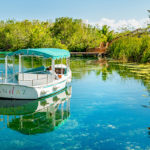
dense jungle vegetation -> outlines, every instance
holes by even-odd
[[[147,27],[142,29],[138,29],[134,31],[128,31],[120,33],[120,35],[125,35],[115,40],[113,41],[115,42],[110,43],[108,50],[108,52],[109,56],[115,59],[117,59],[125,61],[131,61],[143,63],[150,62],[150,24],[147,24]],[[150,10],[148,10],[149,16],[149,20],[150,18]],[[141,31],[139,32],[135,32],[139,30]],[[128,34],[130,36],[124,36]]]
[[[81,19],[74,19],[66,17],[61,17],[63,18],[57,18],[53,23],[48,21],[42,22],[38,20],[28,21],[30,20],[18,21],[11,20],[5,21],[0,21],[0,51],[14,51],[19,49],[28,48],[46,48],[50,47],[57,48],[67,49],[71,51],[86,51],[87,48],[92,48],[97,47],[99,46],[101,42],[106,42],[112,40],[113,36],[113,31],[109,31],[109,27],[105,25],[100,30],[100,28],[85,24]]]
[[[145,33],[141,35],[137,34],[133,36],[124,36],[132,31],[127,30],[123,32],[119,33],[115,33],[113,30],[112,32],[106,24],[101,29],[97,26],[93,26],[85,24],[81,19],[76,19],[65,17],[56,18],[55,22],[34,20],[32,21],[27,20],[21,21],[7,20],[9,21],[0,21],[0,51],[14,51],[19,49],[34,48],[51,48],[49,47],[67,49],[70,51],[78,51],[76,52],[86,51],[86,49],[91,48],[99,47],[100,43],[103,42],[103,43],[110,42],[110,44],[107,52],[109,57],[116,59],[127,61],[133,61],[145,63],[146,62],[150,62],[150,32]],[[114,38],[121,35],[122,37],[118,39],[111,43]]]
[[[121,60],[126,61],[131,61],[144,63],[146,62],[150,62],[150,38],[149,33],[144,33],[143,35],[139,36],[140,35],[131,36],[127,36],[120,38],[119,39],[115,41],[110,44],[109,49],[108,49],[110,57]]]

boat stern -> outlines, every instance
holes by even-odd
[[[33,88],[35,87],[29,87],[20,85],[12,84],[0,84],[0,98],[11,99],[37,99],[38,97],[37,91]]]

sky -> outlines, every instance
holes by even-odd
[[[149,20],[148,19],[148,14],[147,10],[150,9],[150,0],[0,0],[0,20],[3,20],[14,19],[18,21],[27,19],[29,20],[38,19],[42,21],[49,20],[54,22],[56,18],[61,17],[71,17],[77,19],[82,19],[87,23],[94,25],[96,24],[100,26],[106,24],[112,27],[113,28],[118,28],[121,26],[129,26],[127,25],[135,26],[136,28],[145,26]]]

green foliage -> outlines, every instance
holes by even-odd
[[[67,18],[61,17],[63,18],[57,18],[54,24],[54,25],[51,30],[53,37],[55,37],[61,41],[61,43],[66,45],[69,50],[74,51],[85,51],[86,49],[86,48],[99,46],[101,39],[101,32],[99,32],[100,30],[94,27],[84,24],[81,19],[77,19]]]
[[[115,41],[111,44],[109,48],[109,52],[110,56],[116,59],[120,59],[125,61],[129,61],[144,62],[149,62],[150,60],[150,37],[148,35],[144,35],[139,37],[137,36],[131,37],[129,36],[123,37]]]
[[[19,49],[26,48],[30,48],[35,47],[33,48],[44,47],[50,47],[52,44],[52,40],[51,35],[47,32],[49,32],[49,23],[45,24],[47,23],[43,24],[44,23],[37,21],[39,20],[33,20],[35,21],[31,22],[27,20],[20,22],[15,22],[10,20],[6,22],[5,22],[3,26],[0,31],[0,49],[13,51]]]
[[[92,48],[97,47],[99,46],[101,42],[106,42],[112,40],[114,34],[111,30],[110,32],[108,26],[103,26],[102,30],[98,27],[94,27],[86,24],[80,19],[74,19],[66,17],[61,17],[63,18],[57,18],[55,22],[53,23],[47,21],[45,22],[41,22],[38,20],[28,21],[30,20],[25,20],[20,22],[12,20],[9,20],[5,22],[4,21],[0,21],[0,50],[7,51],[14,51],[19,49],[28,48],[39,48],[44,47],[42,48],[52,47],[65,49],[69,49],[71,51],[86,51],[87,48]]]

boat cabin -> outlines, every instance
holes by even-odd
[[[48,82],[52,82],[54,80],[58,80],[58,79],[63,77],[63,76],[67,75],[67,68],[69,67],[68,60],[70,56],[69,52],[65,50],[52,48],[42,48],[38,49],[25,49],[10,53],[5,58],[5,76],[3,73],[3,77],[2,81],[5,83],[17,83],[21,85],[27,85],[32,86],[36,85],[45,84]],[[35,68],[30,69],[26,71],[22,71],[23,69],[23,61],[25,56],[28,56],[33,58],[35,55],[35,57],[40,56],[38,57],[43,57],[43,59],[49,59],[50,62],[51,60],[51,65],[47,67],[43,65],[43,66]],[[12,57],[19,55],[19,71],[16,75],[14,68],[15,69],[14,63],[13,65],[12,63],[13,69],[13,75],[8,77],[8,59],[15,59]],[[63,59],[66,58],[66,65],[62,64],[56,64],[55,66],[55,60],[59,59]]]

